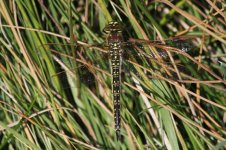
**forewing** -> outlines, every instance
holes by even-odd
[[[194,48],[193,43],[192,45],[191,39],[179,38],[175,38],[171,39],[162,41],[158,40],[152,41],[136,39],[131,39],[127,42],[123,43],[124,47],[129,47],[129,49],[135,49],[135,51],[132,51],[133,55],[142,55],[146,57],[154,57],[152,58],[160,57],[164,58],[168,57],[167,51],[170,52],[176,53],[180,53],[187,52]],[[127,53],[131,53],[131,50],[127,51],[125,52]],[[156,53],[152,51],[156,51],[158,53]]]
[[[66,44],[58,44],[50,43],[44,45],[46,51],[49,51],[50,55],[49,55],[52,59],[52,61],[54,64],[56,72],[52,77],[53,78],[59,78],[63,86],[62,87],[67,89],[70,88],[74,88],[74,87],[70,85],[71,78],[72,79],[76,78],[76,74],[77,75],[81,83],[85,84],[89,86],[93,86],[96,82],[97,81],[96,72],[98,72],[108,76],[110,75],[107,69],[109,64],[108,57],[106,57],[106,53],[105,46],[100,44],[95,45],[87,44],[78,44],[74,45]]]
[[[143,74],[151,78],[157,78],[158,75],[162,75],[167,78],[174,80],[178,80],[182,77],[177,73],[183,74],[185,76],[188,74],[183,70],[187,70],[185,68],[185,64],[181,62],[180,57],[181,56],[185,58],[188,54],[186,52],[190,51],[193,47],[191,41],[186,39],[176,38],[173,39],[162,41],[156,41],[138,40],[130,39],[130,41],[128,42],[123,43],[124,49],[124,57],[130,65],[131,66],[133,66],[126,70],[128,70],[139,77]],[[172,56],[170,60],[169,54],[173,53],[173,58]],[[142,68],[141,70],[135,68]],[[142,73],[142,69],[145,73]],[[155,73],[157,76],[154,76]],[[128,64],[126,68],[128,68]]]

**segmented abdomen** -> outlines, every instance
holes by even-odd
[[[112,90],[114,106],[114,118],[115,124],[116,136],[119,141],[120,138],[120,124],[121,120],[120,115],[120,102],[121,84],[121,63],[122,59],[121,55],[122,51],[120,45],[120,43],[109,43],[109,48],[111,59],[111,64],[112,82]]]

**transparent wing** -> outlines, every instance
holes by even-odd
[[[184,79],[191,78],[192,72],[187,69],[186,66],[189,63],[193,63],[193,61],[190,61],[190,56],[186,53],[194,48],[190,39],[174,38],[176,39],[172,39],[163,41],[157,41],[135,40],[131,40],[123,43],[124,51],[123,55],[124,57],[124,64],[123,62],[125,72],[127,75],[132,74],[136,75],[138,78],[142,78],[142,76],[149,79],[161,79],[163,78],[175,81],[178,81]],[[143,80],[147,80],[144,77]]]
[[[74,50],[71,50],[72,45],[56,44],[46,44],[46,46],[51,53],[51,56],[56,65],[57,73],[53,77],[58,76],[65,84],[65,88],[68,88],[67,81],[68,76],[74,77],[73,76],[74,73],[75,75],[75,71],[78,72],[80,81],[85,84],[92,85],[98,80],[97,73],[98,72],[109,78],[111,77],[110,72],[109,56],[105,44],[95,44],[97,45],[83,44],[73,45]],[[175,74],[175,68],[174,70],[172,62],[160,60],[152,52],[152,46],[155,49],[160,57],[165,59],[168,56],[167,51],[172,51],[177,53],[182,52],[189,51],[192,45],[184,40],[178,39],[172,39],[174,40],[157,41],[131,40],[123,43],[123,57],[122,76],[128,77],[130,78],[131,74],[136,74],[139,78],[143,73],[135,68],[138,66],[153,70],[158,70],[162,73],[167,77],[171,76],[173,80],[172,74]],[[150,78],[154,75],[146,72],[146,76],[147,73]],[[178,64],[174,65],[183,68],[183,65]],[[109,85],[111,84],[109,79]]]
[[[79,76],[79,78],[80,82],[90,86],[96,83],[97,77],[96,78],[97,73],[110,77],[110,71],[106,69],[108,64],[108,58],[104,59],[105,57],[105,53],[99,53],[94,50],[90,56],[89,51],[84,52],[82,49],[81,51],[75,52],[77,54],[70,54],[70,55],[54,51],[51,55],[52,58],[55,63],[56,69],[57,67],[57,73],[52,77],[59,77],[61,81],[66,83],[68,79],[68,77],[74,78],[75,74],[76,71]],[[69,88],[66,85],[65,88]],[[99,59],[94,59],[97,58]]]
[[[135,49],[137,51],[133,52],[133,55],[138,55],[136,54],[142,55],[146,57],[155,57],[153,58],[160,57],[165,58],[168,56],[167,52],[180,53],[186,52],[190,51],[194,47],[191,42],[191,39],[179,38],[175,38],[171,39],[162,41],[158,40],[154,41],[143,40],[137,39],[131,39],[127,42],[124,42],[123,45],[125,48],[127,47],[131,49]],[[130,49],[129,51],[124,52],[126,53],[131,53]]]

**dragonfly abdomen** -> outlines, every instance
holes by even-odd
[[[121,121],[120,112],[120,102],[121,84],[121,65],[122,59],[121,55],[122,51],[119,45],[114,43],[115,44],[111,44],[112,46],[111,45],[109,49],[111,56],[111,65],[112,83],[112,91],[114,107],[114,117],[115,125],[116,135],[117,139],[120,139],[120,126]]]
[[[120,74],[117,72],[120,72],[120,68],[119,67],[115,67],[115,69],[112,65],[112,70],[115,70],[112,73],[112,83],[113,81],[112,88],[113,99],[114,107],[114,115],[115,127],[117,139],[121,138],[120,137],[120,125],[121,121],[120,114],[120,95],[121,91],[120,87],[121,83],[120,79],[121,81]]]

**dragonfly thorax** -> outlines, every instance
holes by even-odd
[[[113,43],[119,43],[123,42],[123,37],[121,33],[111,33],[107,36],[107,40],[108,44]]]
[[[122,29],[122,28],[119,24],[118,22],[110,22],[104,29],[103,31],[107,34],[107,38],[106,41],[108,45],[112,48],[116,47],[115,46],[115,45],[119,45],[118,44],[123,42]]]

